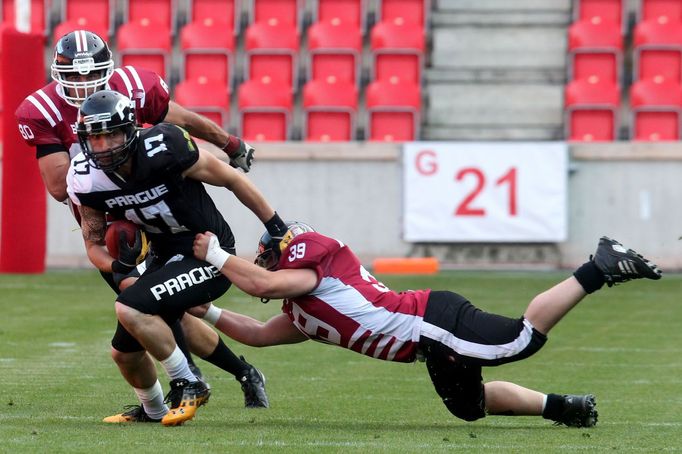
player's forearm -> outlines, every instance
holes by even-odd
[[[182,127],[186,130],[193,136],[207,141],[222,149],[227,143],[230,135],[218,125],[207,118],[196,113],[188,110],[173,102],[169,104],[169,110],[164,120]]]
[[[260,332],[265,324],[250,317],[223,309],[220,318],[215,324],[216,328],[234,340],[243,344],[257,347],[264,345],[259,342]]]
[[[38,162],[41,176],[48,192],[56,201],[63,202],[68,198],[66,177],[70,162],[68,158],[68,153],[55,153],[39,158]]]
[[[112,271],[111,266],[113,259],[105,249],[103,246],[94,243],[86,242],[86,248],[88,257],[91,263],[99,270],[106,273],[111,273]]]
[[[274,216],[275,212],[258,188],[247,178],[239,174],[239,177],[228,187],[240,201],[245,206],[251,210],[264,224]]]
[[[252,296],[270,298],[277,298],[281,295],[275,294],[276,290],[273,286],[274,277],[272,273],[249,262],[239,257],[233,256],[222,266],[221,272],[229,278],[232,283],[245,292]]]

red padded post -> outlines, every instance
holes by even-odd
[[[14,115],[15,110],[27,95],[45,84],[44,50],[44,37],[37,33],[24,34],[11,27],[3,27],[2,32],[2,47],[0,59],[0,71],[2,71],[3,123],[3,144],[0,228],[0,272],[27,273],[42,273],[45,269],[46,241],[46,193],[35,158],[35,151],[24,142],[16,123]],[[17,71],[17,64],[21,66],[21,71]],[[23,133],[30,134],[31,130]]]

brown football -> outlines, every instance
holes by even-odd
[[[119,240],[120,232],[124,232],[129,245],[133,247],[135,240],[135,234],[140,229],[138,225],[128,220],[116,220],[109,225],[106,232],[105,239],[106,246],[109,253],[114,259],[119,259]]]

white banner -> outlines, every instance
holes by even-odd
[[[567,194],[568,148],[564,142],[499,143],[414,142],[403,146],[403,237],[408,242],[565,242],[567,235]]]

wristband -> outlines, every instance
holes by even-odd
[[[210,306],[203,317],[203,321],[204,320],[213,325],[215,325],[218,321],[222,313],[222,309],[219,308],[212,304],[210,304]]]
[[[280,217],[276,211],[275,211],[274,215],[266,222],[264,224],[269,234],[273,237],[281,237],[285,235],[288,229],[288,228],[284,222]]]
[[[215,267],[220,271],[227,260],[228,260],[231,254],[221,248],[217,236],[211,236],[209,242],[206,255],[206,261]]]
[[[229,135],[227,143],[220,149],[229,155],[230,155],[239,150],[240,146],[240,139],[232,135]]]

